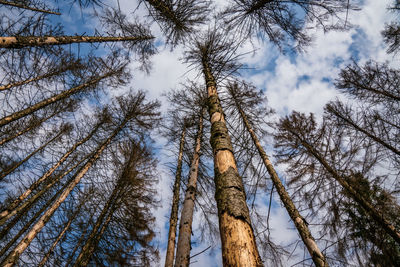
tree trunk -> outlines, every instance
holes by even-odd
[[[177,25],[183,28],[184,28],[180,19],[178,19],[173,9],[173,7],[166,4],[166,1],[154,0],[144,0],[147,2],[156,10],[161,14],[167,18],[171,21],[172,21]]]
[[[6,208],[0,213],[0,227],[4,222],[4,217],[6,221],[9,217],[13,216],[12,211],[26,199],[34,190],[51,176],[58,168],[78,147],[86,142],[96,133],[99,128],[104,122],[99,122],[95,127],[87,136],[78,142],[73,145],[60,159],[57,163],[50,168],[44,175],[37,180],[23,193],[16,199]],[[45,188],[49,188],[48,186]]]
[[[32,11],[44,13],[56,15],[61,15],[61,13],[53,11],[47,10],[42,9],[28,6],[20,3],[10,2],[11,1],[0,0],[0,4],[5,5],[6,5],[18,8],[30,10]]]
[[[208,108],[211,125],[211,135],[210,142],[213,149],[214,160],[215,182],[216,189],[215,196],[217,202],[222,249],[222,257],[224,266],[264,266],[258,252],[252,227],[242,179],[239,175],[236,164],[231,143],[222,108],[218,95],[215,80],[212,74],[207,61],[203,57],[203,71],[206,83],[208,95]]]
[[[312,156],[314,156],[321,164],[332,176],[349,194],[353,199],[357,203],[370,215],[373,220],[379,225],[400,245],[400,234],[392,224],[384,218],[383,214],[382,214],[377,210],[361,195],[332,167],[328,163],[307,141],[303,139],[294,131],[288,129],[288,131],[296,137]]]
[[[172,267],[174,262],[175,245],[176,233],[176,229],[178,218],[178,214],[179,198],[181,178],[182,166],[183,151],[185,139],[186,131],[186,125],[184,125],[181,135],[179,149],[177,168],[176,173],[173,191],[173,198],[170,219],[170,224],[168,238],[167,250],[166,254],[165,267]]]
[[[264,164],[279,195],[281,200],[285,207],[289,215],[296,227],[302,239],[310,254],[315,265],[319,267],[327,267],[329,266],[324,255],[322,254],[315,241],[305,221],[298,211],[288,193],[284,187],[266,153],[260,143],[257,137],[248,120],[246,115],[240,106],[235,99],[236,106],[239,111],[246,128],[250,134],[254,144],[255,145]]]
[[[86,164],[80,168],[76,175],[74,175],[74,180],[70,183],[53,204],[41,217],[28,233],[5,259],[2,265],[4,267],[10,267],[18,261],[19,257],[31,242],[46,224],[61,204],[68,196],[82,178],[101,155],[105,149],[111,142],[114,137],[121,131],[124,126],[128,121],[126,118],[113,133],[98,147],[96,151]]]
[[[246,14],[252,14],[254,12],[259,10],[265,6],[267,4],[275,1],[277,0],[261,0],[257,1],[254,1],[256,2],[252,5],[250,7],[246,12]]]
[[[86,226],[83,230],[82,234],[81,234],[79,239],[74,248],[72,251],[71,255],[69,256],[68,260],[65,265],[65,267],[71,266],[70,265],[71,263],[77,250],[78,250],[82,243],[86,235],[88,229]],[[88,221],[88,225],[91,220],[92,222],[93,215],[92,215]]]
[[[136,42],[154,39],[154,36],[125,36],[121,37],[107,36],[51,36],[47,37],[29,36],[18,36],[16,37],[0,37],[0,48],[17,48],[41,46],[56,45],[60,45],[76,43],[90,43],[113,42],[123,42],[127,41]]]
[[[23,164],[29,160],[30,158],[43,149],[50,143],[54,141],[56,139],[60,137],[65,131],[66,130],[61,130],[58,134],[49,140],[31,153],[22,160],[12,166],[11,168],[7,168],[5,171],[0,174],[0,181],[3,180],[6,176],[10,174]]]
[[[103,79],[112,76],[116,71],[111,71],[99,77],[95,78],[90,81],[72,88],[52,97],[45,99],[34,105],[25,109],[16,112],[10,115],[0,119],[0,127],[4,126],[14,121],[24,117],[51,104],[61,100],[67,98],[72,95],[77,93],[88,87],[96,84]]]
[[[62,73],[75,67],[73,64],[69,64],[71,65],[63,66],[59,69],[36,77],[27,79],[22,81],[11,83],[6,85],[0,86],[0,91],[3,91],[8,90],[14,87],[25,85],[30,83],[33,82],[48,78],[58,75]]]
[[[194,208],[197,188],[198,169],[200,157],[201,142],[203,129],[203,119],[205,108],[202,108],[201,113],[199,117],[198,127],[198,131],[196,136],[196,140],[193,157],[191,164],[189,178],[185,195],[183,206],[181,213],[180,220],[179,232],[175,265],[174,267],[189,266],[191,245],[191,241],[192,225]]]
[[[38,265],[38,267],[40,267],[44,266],[48,259],[60,240],[62,239],[66,232],[67,232],[73,221],[79,213],[80,211],[81,206],[85,203],[82,201],[68,221],[65,225],[63,229],[57,237],[50,248],[46,254],[43,258]]]

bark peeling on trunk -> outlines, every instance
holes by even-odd
[[[206,58],[203,56],[202,64],[208,93],[208,109],[210,117],[211,127],[211,137],[210,142],[213,148],[214,160],[215,181],[216,189],[215,198],[217,202],[222,249],[223,266],[263,266],[255,241],[255,237],[253,231],[250,220],[249,211],[247,205],[243,182],[238,173],[230,139],[226,125],[222,108],[217,91],[215,79],[212,74]]]

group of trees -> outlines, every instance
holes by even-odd
[[[213,240],[219,232],[224,266],[243,266],[284,265],[288,250],[274,243],[270,233],[269,219],[275,190],[288,214],[305,250],[304,263],[320,266],[356,264],[362,266],[395,266],[400,264],[400,208],[398,203],[400,154],[400,90],[400,72],[387,64],[370,61],[361,66],[354,62],[343,69],[335,83],[337,90],[353,99],[347,103],[337,100],[327,103],[321,122],[311,115],[294,112],[274,123],[269,118],[273,111],[266,106],[266,96],[252,85],[236,77],[241,65],[238,49],[243,42],[270,41],[282,50],[303,51],[312,40],[306,29],[320,27],[325,31],[349,28],[348,11],[358,9],[351,1],[331,0],[327,1],[231,0],[226,9],[214,15],[212,1],[178,0],[140,0],[135,7],[146,11],[149,19],[157,23],[170,50],[181,44],[187,45],[183,59],[202,79],[190,81],[166,93],[170,108],[161,123],[158,101],[147,101],[145,92],[128,88],[134,81],[129,68],[131,61],[139,62],[143,71],[151,71],[149,58],[156,52],[153,36],[147,24],[131,14],[124,14],[120,8],[94,0],[74,0],[69,5],[93,9],[100,29],[91,34],[66,34],[62,26],[52,24],[52,16],[60,16],[64,11],[38,1],[0,1],[3,16],[0,27],[1,114],[0,123],[0,172],[1,198],[0,223],[1,265],[76,266],[150,266],[159,262],[152,211],[157,205],[157,171],[151,132],[155,130],[166,138],[177,161],[173,166],[174,177],[165,266],[189,266],[191,259],[193,225],[201,224],[204,240]],[[399,48],[397,23],[391,23],[382,32],[391,52],[397,52]],[[286,167],[287,180],[277,171],[263,141],[275,139],[275,155],[279,163]],[[125,87],[123,96],[115,96],[112,89]],[[269,208],[258,205],[267,198]]]

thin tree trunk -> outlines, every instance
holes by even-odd
[[[174,185],[173,192],[173,198],[170,219],[170,224],[168,238],[166,257],[165,263],[165,267],[172,267],[174,262],[175,245],[176,235],[176,229],[178,218],[178,214],[179,198],[181,178],[182,166],[183,151],[185,139],[186,131],[186,126],[185,124],[181,134],[180,141],[178,159],[177,167]]]
[[[238,172],[232,147],[221,104],[218,96],[215,79],[212,74],[207,61],[203,57],[203,71],[207,88],[208,96],[208,108],[211,125],[211,135],[210,142],[213,149],[214,160],[215,182],[216,189],[215,196],[217,202],[222,249],[222,257],[224,266],[263,266],[256,244],[246,200],[245,192],[242,179]]]
[[[154,36],[125,36],[121,37],[107,36],[51,36],[47,37],[31,36],[19,36],[15,37],[0,37],[0,48],[14,48],[33,47],[37,46],[60,45],[76,43],[90,43],[113,42],[123,42],[127,41],[136,42],[154,39]]]
[[[78,257],[74,265],[75,267],[83,266],[87,266],[96,246],[95,242],[98,237],[99,233],[98,232],[102,224],[105,224],[107,220],[109,221],[113,215],[113,211],[114,202],[118,193],[120,192],[120,185],[117,184],[108,200],[102,210],[89,236]],[[108,216],[106,216],[108,212]]]
[[[1,119],[0,120],[0,127],[4,126],[14,121],[24,117],[51,104],[61,100],[67,98],[72,95],[77,93],[90,86],[94,85],[103,79],[112,76],[116,71],[111,71],[101,76],[96,78],[95,78],[90,81],[72,88],[54,96],[41,101],[38,103],[32,106],[14,113]]]
[[[290,217],[294,223],[300,235],[312,258],[315,265],[321,267],[327,267],[329,266],[324,255],[322,254],[315,241],[305,221],[298,211],[288,193],[284,187],[266,153],[260,143],[257,137],[248,120],[246,115],[240,106],[235,99],[236,106],[239,111],[246,128],[250,134],[254,144],[255,145],[264,164],[279,195],[281,200],[285,207]]]
[[[38,148],[32,152],[22,160],[15,164],[10,168],[6,169],[5,171],[0,174],[0,181],[4,179],[5,177],[13,172],[19,167],[26,162],[33,156],[40,151],[45,148],[45,147],[56,139],[60,137],[65,131],[66,130],[61,130],[58,134],[49,140]]]
[[[363,128],[358,125],[352,120],[344,116],[335,110],[335,108],[328,104],[327,106],[327,110],[333,115],[341,119],[358,131],[362,132],[364,134],[368,137],[375,141],[399,156],[400,156],[400,150],[397,149],[391,145],[385,142],[377,136],[370,133]]]
[[[105,149],[111,142],[114,137],[121,131],[124,126],[128,121],[126,118],[119,126],[97,149],[95,153],[88,161],[85,165],[81,167],[77,174],[74,177],[74,179],[61,194],[54,203],[41,217],[28,233],[5,259],[2,266],[5,267],[10,267],[18,261],[19,257],[31,242],[46,224],[61,204],[68,196],[82,178],[101,155]]]
[[[375,222],[379,225],[400,245],[400,234],[392,224],[384,218],[383,214],[382,214],[377,210],[361,195],[332,167],[328,163],[308,142],[300,137],[296,132],[289,129],[289,132],[293,134],[301,143],[305,147],[309,153],[315,157],[321,164],[332,176],[349,194],[353,199],[356,202],[368,213]]]
[[[58,182],[64,177],[74,170],[74,169],[87,159],[89,155],[78,162],[73,166],[51,181],[51,183],[44,188],[42,189],[34,195],[28,200],[11,212],[10,217],[16,215],[1,231],[0,234],[0,240],[11,230],[22,217],[25,213],[26,214],[29,210],[44,193],[48,192],[48,189]],[[6,221],[6,219],[2,219],[1,225],[3,225]],[[9,217],[7,217],[8,221]],[[69,183],[68,181],[67,184]]]
[[[200,156],[201,142],[203,130],[203,119],[205,108],[203,107],[200,114],[199,118],[197,135],[196,136],[196,140],[193,157],[191,164],[189,178],[186,191],[182,210],[181,211],[179,231],[175,264],[175,267],[189,266],[191,245],[191,241],[192,225],[194,208],[197,189],[198,168],[199,164]]]
[[[3,91],[8,90],[14,87],[25,85],[30,83],[33,82],[48,78],[58,75],[62,73],[75,67],[73,64],[69,64],[71,65],[63,66],[59,69],[42,75],[36,76],[38,77],[30,78],[25,80],[12,83],[5,85],[0,86],[0,91]]]
[[[181,20],[178,19],[172,7],[166,4],[166,1],[154,0],[144,0],[147,2],[156,10],[160,12],[164,16],[175,23],[176,24],[182,27],[184,27],[182,24]]]
[[[80,211],[81,206],[85,203],[82,201],[79,205],[76,210],[73,214],[69,219],[67,223],[64,227],[63,229],[57,237],[50,248],[46,254],[42,259],[38,265],[38,267],[40,267],[44,266],[48,259],[60,240],[61,240],[70,227],[73,221],[79,213]]]
[[[28,6],[20,3],[10,2],[11,1],[0,0],[0,4],[5,5],[6,5],[23,9],[31,10],[32,11],[44,13],[56,15],[61,15],[61,13],[53,11],[41,9],[33,7]]]
[[[70,265],[71,263],[77,250],[78,250],[84,239],[88,230],[86,226],[83,230],[83,232],[80,237],[73,250],[71,254],[68,259],[67,264],[66,262],[65,267],[71,266]],[[91,221],[93,216],[94,215],[92,215],[88,221]],[[88,223],[89,225],[89,222]]]
[[[104,122],[99,122],[95,127],[87,136],[78,142],[73,145],[60,159],[57,163],[50,168],[44,175],[37,180],[24,192],[16,199],[6,208],[0,213],[0,227],[4,222],[4,221],[13,216],[12,211],[23,201],[40,185],[50,177],[58,168],[78,147],[86,142],[96,133],[99,128]],[[49,188],[48,186],[45,188]]]

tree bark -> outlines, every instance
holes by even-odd
[[[87,136],[78,142],[73,145],[59,160],[56,164],[51,167],[46,173],[37,180],[24,192],[16,199],[6,208],[0,213],[0,226],[13,215],[18,211],[14,211],[16,207],[20,205],[34,190],[51,176],[66,159],[81,145],[88,141],[95,134],[99,128],[104,122],[99,122],[95,127]],[[51,187],[45,186],[46,190]],[[52,181],[51,186],[54,184]]]
[[[88,87],[96,84],[103,79],[112,76],[116,71],[111,71],[99,77],[93,79],[85,83],[72,88],[54,96],[41,101],[38,103],[32,106],[14,113],[1,119],[0,120],[0,127],[4,126],[14,121],[24,117],[51,104],[61,100],[67,98],[72,95],[77,93]]]
[[[191,164],[189,178],[185,195],[183,206],[181,213],[176,257],[175,262],[175,267],[189,266],[191,245],[191,241],[192,225],[194,208],[197,189],[198,168],[199,164],[200,156],[201,143],[203,128],[203,119],[205,108],[202,108],[198,123],[198,129],[196,137],[196,140],[193,157]]]
[[[15,37],[0,37],[0,48],[19,48],[41,46],[56,45],[60,45],[76,43],[90,43],[113,42],[124,42],[128,41],[132,42],[137,41],[135,42],[154,39],[154,36],[125,36],[121,37],[107,36],[51,36],[47,37],[31,36],[17,36]]]
[[[0,4],[5,5],[6,5],[23,9],[31,10],[32,11],[44,13],[56,15],[61,15],[61,13],[53,11],[47,10],[42,9],[33,7],[18,3],[6,1],[4,0],[0,0]]]
[[[178,159],[174,185],[173,192],[173,199],[172,203],[170,219],[169,223],[170,223],[168,238],[167,250],[166,254],[165,267],[172,267],[174,262],[175,245],[176,235],[176,229],[178,218],[178,214],[179,198],[181,178],[182,166],[183,151],[185,139],[186,131],[186,125],[184,125],[183,128],[180,139]]]
[[[182,21],[179,19],[178,18],[174,11],[172,7],[166,4],[166,1],[152,0],[144,0],[147,2],[156,10],[162,14],[171,21],[175,23],[178,26],[182,28],[184,28],[184,25],[182,25]]]
[[[58,75],[62,73],[75,67],[73,64],[69,64],[71,65],[63,66],[59,69],[55,71],[54,71],[32,78],[17,82],[11,83],[6,85],[0,86],[0,91],[3,91],[8,90],[14,87],[25,85],[30,83],[33,82],[48,78]]]
[[[4,179],[5,177],[13,172],[19,167],[30,159],[30,158],[43,149],[50,143],[54,141],[56,139],[66,131],[62,130],[55,136],[43,144],[35,150],[32,152],[22,160],[15,164],[10,168],[6,169],[5,171],[0,174],[0,181]]]
[[[343,188],[347,191],[354,201],[358,203],[371,217],[379,225],[400,245],[400,234],[392,224],[384,218],[383,214],[382,214],[377,210],[361,195],[332,167],[328,163],[312,146],[312,145],[298,135],[294,130],[288,129],[289,132],[294,135],[307,150],[310,154],[316,158],[321,164]]]
[[[10,267],[18,261],[19,257],[31,242],[46,224],[61,204],[65,200],[82,178],[101,155],[105,149],[111,142],[114,137],[121,131],[124,126],[128,121],[126,118],[113,133],[98,147],[96,151],[86,164],[80,168],[80,169],[74,177],[73,181],[70,183],[53,204],[41,217],[28,233],[20,242],[14,249],[4,260],[2,264],[3,267]]]
[[[239,111],[246,128],[250,134],[253,142],[257,149],[259,153],[275,187],[279,196],[295,226],[301,236],[302,240],[310,254],[315,265],[319,267],[327,267],[329,266],[324,255],[322,254],[315,241],[304,219],[300,214],[282,183],[266,153],[260,143],[257,137],[248,120],[246,115],[238,103],[235,98],[236,107]]]
[[[222,257],[224,266],[263,266],[256,244],[249,213],[242,179],[239,175],[237,168],[236,163],[221,104],[218,95],[215,81],[207,61],[204,57],[202,63],[208,95],[208,108],[211,125],[211,135],[210,142],[213,149],[214,160],[215,184],[216,188],[215,197],[217,202],[219,221],[219,225],[222,247]]]

